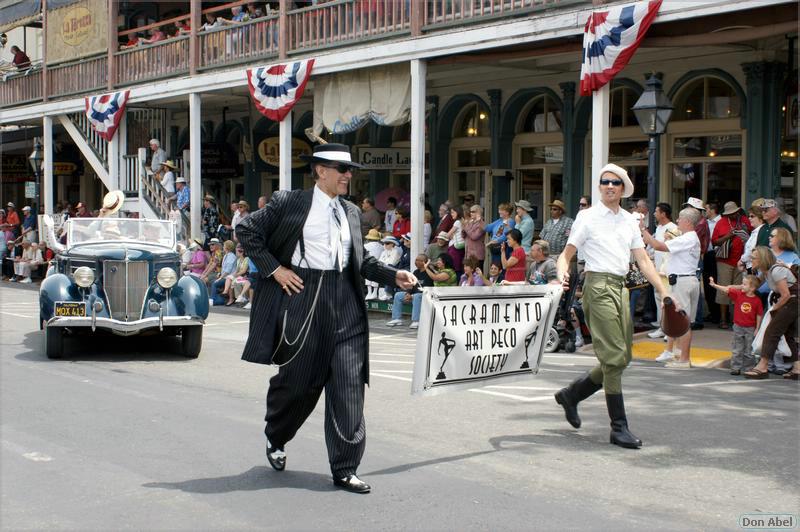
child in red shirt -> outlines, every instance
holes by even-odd
[[[759,279],[753,275],[748,275],[744,277],[742,286],[722,286],[715,284],[714,279],[710,278],[710,285],[717,290],[726,293],[734,305],[733,332],[733,341],[730,368],[731,375],[739,375],[755,366],[755,360],[751,350],[755,334],[760,325],[764,310],[760,299],[755,293],[760,284]]]

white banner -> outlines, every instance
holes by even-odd
[[[480,387],[496,383],[498,379],[509,381],[527,377],[538,372],[548,332],[555,319],[562,290],[558,285],[536,286],[454,287],[425,289],[422,304],[420,326],[417,338],[416,355],[412,385],[412,394],[432,395],[445,392]]]

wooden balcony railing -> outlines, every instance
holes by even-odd
[[[183,36],[114,53],[117,64],[116,68],[117,76],[116,85],[125,85],[184,74],[189,71],[189,36]]]
[[[428,30],[436,26],[467,22],[479,22],[483,19],[519,15],[529,12],[552,7],[561,7],[572,4],[581,3],[588,3],[587,0],[425,0],[424,19],[424,29]]]
[[[0,77],[0,107],[5,107],[14,106],[37,101],[42,99],[42,72],[39,67],[38,69],[30,69],[24,72],[9,74]]]
[[[216,29],[198,33],[200,54],[199,69],[206,69],[222,65],[234,64],[262,57],[273,57],[278,55],[279,21],[279,15],[272,15],[237,24],[229,25]]]
[[[288,46],[290,53],[373,38],[386,37],[410,32],[410,0],[336,0],[323,4],[288,12]]]
[[[376,39],[395,38],[411,34],[417,36],[444,28],[524,15],[546,9],[553,9],[581,4],[591,4],[591,0],[333,0],[317,5],[288,11],[285,16],[286,28],[280,26],[281,15],[273,13],[247,22],[236,23],[197,33],[197,70],[206,70],[279,57],[280,36],[285,32],[287,56],[325,48],[357,45],[361,42]],[[190,73],[190,35],[183,34],[160,42],[59,64],[48,65],[46,94],[50,97],[70,96],[108,90],[109,86],[118,87],[182,75]],[[31,69],[28,73],[12,74],[0,79],[0,107],[9,107],[34,102],[43,98],[41,70]],[[248,4],[243,0],[234,1],[202,10],[202,15],[227,17],[231,8]],[[169,20],[119,32],[120,37],[173,22],[184,22],[190,15],[182,15]],[[109,57],[113,59],[115,69],[109,68]],[[111,71],[115,79],[108,79]]]
[[[71,61],[52,65],[48,64],[48,88],[47,92],[48,97],[73,95],[102,89],[107,86],[108,74],[108,65],[107,54],[102,54],[83,58],[78,61]]]

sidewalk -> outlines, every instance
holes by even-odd
[[[708,324],[704,329],[693,332],[691,355],[692,364],[699,367],[718,368],[729,368],[730,349],[732,340],[732,331],[720,329],[714,324]],[[634,359],[653,361],[664,349],[667,343],[660,339],[652,339],[647,336],[648,331],[634,334],[633,355]],[[593,354],[593,350],[591,344],[578,349],[579,353]]]

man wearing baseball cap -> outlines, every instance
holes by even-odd
[[[632,324],[625,280],[632,252],[640,269],[661,297],[666,295],[665,286],[646,252],[638,220],[620,205],[621,198],[632,196],[634,187],[625,169],[613,164],[608,164],[600,170],[599,191],[601,200],[590,208],[580,211],[570,233],[566,246],[557,261],[557,279],[565,288],[569,287],[569,265],[578,248],[583,248],[585,259],[585,275],[583,305],[587,324],[591,332],[595,353],[599,364],[589,372],[555,394],[556,402],[564,408],[566,419],[576,429],[582,424],[577,410],[578,403],[603,388],[611,424],[610,442],[625,448],[639,448],[643,444],[628,428],[622,392],[621,376],[632,358]]]
[[[756,244],[758,246],[769,246],[769,236],[773,228],[785,228],[791,233],[796,236],[789,225],[781,219],[781,212],[775,199],[764,199],[761,205],[764,222],[764,226],[759,232]]]

